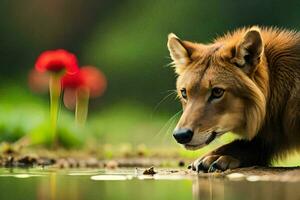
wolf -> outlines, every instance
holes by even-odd
[[[257,166],[269,166],[274,159],[281,158],[290,152],[299,149],[300,145],[300,32],[270,27],[253,26],[238,29],[214,40],[214,42],[207,44],[196,43],[179,39],[174,33],[169,34],[167,44],[175,71],[177,75],[177,81],[176,85],[179,98],[182,104],[183,112],[173,133],[174,138],[188,150],[195,150],[207,145],[216,138],[228,132],[232,132],[240,137],[232,142],[216,149],[191,164],[191,168],[196,171],[213,172],[242,167]]]

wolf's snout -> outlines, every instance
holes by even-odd
[[[189,129],[185,128],[182,128],[174,130],[173,135],[177,142],[181,144],[185,144],[191,141],[193,136],[193,131]]]

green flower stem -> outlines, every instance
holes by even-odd
[[[57,145],[57,122],[59,109],[59,105],[61,90],[61,75],[57,73],[51,73],[50,76],[49,91],[50,89],[50,126],[52,139],[52,143],[53,147],[56,147]]]
[[[89,90],[86,88],[81,87],[76,90],[76,102],[75,117],[75,121],[77,126],[82,127],[84,126],[87,118],[88,113],[89,95]]]

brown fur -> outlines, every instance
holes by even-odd
[[[240,161],[233,167],[257,165],[268,165],[272,159],[300,146],[300,32],[290,31],[274,28],[251,27],[237,30],[217,39],[212,44],[201,44],[182,41],[173,34],[169,35],[168,45],[175,69],[178,75],[177,86],[179,96],[182,102],[184,111],[178,123],[177,128],[191,128],[194,132],[193,140],[185,146],[190,149],[195,149],[203,146],[204,142],[213,131],[220,131],[220,136],[224,132],[231,131],[245,138],[223,146],[207,155],[229,156]],[[220,99],[209,100],[212,89],[217,86],[226,90],[224,94]],[[182,88],[186,89],[188,96],[187,100],[182,98],[180,92]],[[231,167],[227,163],[226,169]]]

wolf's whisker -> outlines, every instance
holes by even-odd
[[[172,120],[176,119],[174,118],[178,116],[178,114],[179,114],[183,111],[181,110],[179,111],[172,116],[170,118],[163,126],[155,135],[153,138],[154,141],[158,136],[160,136],[162,134],[166,127],[169,127],[172,122],[175,122]]]
[[[175,95],[177,94],[176,90],[168,90],[165,92],[169,93],[159,101],[154,108],[154,110],[153,110],[150,118],[152,119],[154,114],[156,113],[160,105],[170,97],[170,96]]]
[[[163,137],[162,141],[165,143],[165,142],[168,138],[168,136],[172,135],[170,134],[176,123],[176,117],[174,117],[171,121],[169,126]]]

